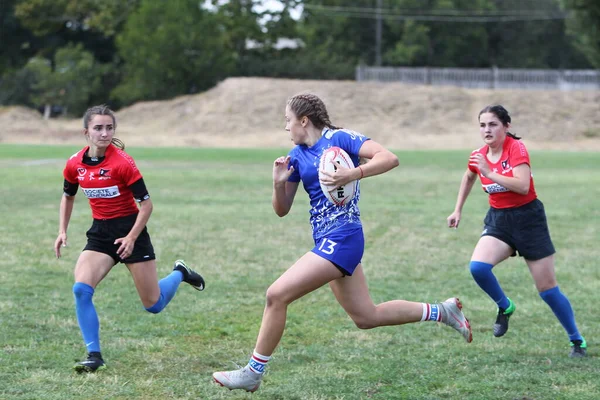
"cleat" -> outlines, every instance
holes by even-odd
[[[582,340],[572,340],[570,344],[571,348],[570,352],[569,357],[575,358],[579,358],[586,357],[587,351],[587,344],[584,338],[580,339]]]
[[[204,290],[205,286],[205,282],[201,275],[196,272],[187,266],[183,260],[177,260],[174,265],[173,271],[174,270],[180,271],[183,275],[183,281],[191,285],[195,289],[200,291]]]
[[[92,373],[97,371],[102,370],[107,368],[105,363],[100,354],[101,353],[89,353],[87,359],[79,362],[75,364],[73,368],[76,372],[81,373]]]
[[[248,392],[255,392],[260,386],[262,379],[262,375],[253,372],[246,366],[237,370],[231,371],[216,372],[212,375],[215,382],[218,384],[231,390],[238,389],[242,389]]]
[[[451,298],[439,304],[440,308],[443,310],[442,315],[442,322],[458,331],[465,339],[468,343],[472,343],[472,330],[468,319],[464,315],[462,311],[462,304],[458,298]]]
[[[493,327],[493,335],[496,337],[501,337],[507,332],[509,319],[515,311],[516,307],[512,301],[508,299],[510,304],[507,309],[498,308],[498,312],[496,321]]]

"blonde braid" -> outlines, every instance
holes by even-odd
[[[311,121],[318,129],[322,129],[323,127],[327,127],[331,129],[340,129],[331,123],[325,104],[318,96],[310,93],[303,93],[292,96],[288,101],[288,104],[295,115],[299,118],[304,116],[308,117]]]

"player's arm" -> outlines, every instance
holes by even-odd
[[[275,212],[280,218],[288,214],[292,206],[299,182],[291,182],[287,180],[294,171],[294,167],[290,165],[290,157],[289,155],[285,157],[280,157],[275,160],[273,166],[273,184],[272,205]]]
[[[128,235],[135,241],[146,225],[153,210],[153,205],[143,178],[140,178],[130,186],[134,198],[139,204],[140,211],[133,226]]]
[[[399,162],[397,156],[380,144],[372,140],[367,140],[360,148],[358,155],[362,158],[370,159],[370,161],[351,170],[353,174],[354,179],[359,179],[384,173],[398,166]]]
[[[448,226],[452,228],[457,228],[460,222],[462,210],[467,198],[468,197],[477,178],[477,174],[467,168],[467,169],[462,178],[458,193],[454,211],[451,215],[447,218]]]
[[[274,211],[280,218],[288,214],[292,206],[295,195],[300,182],[293,182],[275,183],[274,181],[273,190],[272,203]]]
[[[116,239],[114,243],[119,244],[121,246],[117,249],[117,253],[123,260],[132,254],[134,248],[135,242],[147,224],[153,210],[153,205],[142,177],[130,186],[134,198],[139,204],[139,212],[136,218],[136,221],[126,237]]]
[[[63,194],[59,208],[59,224],[58,235],[54,245],[55,254],[57,258],[61,258],[61,253],[60,249],[67,246],[67,232],[74,204],[75,196],[79,186],[77,183],[73,184],[65,180],[64,183]]]
[[[513,167],[513,177],[508,177],[496,172],[491,171],[485,176],[489,179],[511,191],[523,195],[527,195],[530,188],[530,184],[531,170],[529,165],[525,163]]]

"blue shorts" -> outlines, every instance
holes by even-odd
[[[315,246],[311,251],[317,255],[332,262],[344,275],[350,276],[361,262],[364,251],[364,237],[362,228],[349,231],[341,230],[335,230],[315,241]]]

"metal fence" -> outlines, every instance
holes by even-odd
[[[360,66],[356,67],[356,81],[400,82],[433,85],[448,85],[472,88],[506,88],[572,90],[600,90],[600,70],[545,70],[523,69],[501,69],[497,68],[483,69],[396,67],[381,67]]]

